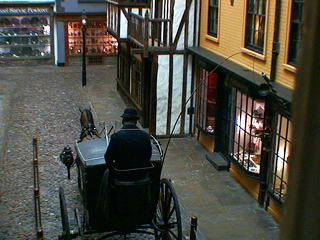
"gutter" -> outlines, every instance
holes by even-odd
[[[279,52],[280,47],[279,36],[280,31],[281,13],[281,0],[278,0],[276,1],[275,16],[274,34],[273,41],[272,56],[271,65],[270,80],[271,82],[275,82],[276,79],[277,63]]]

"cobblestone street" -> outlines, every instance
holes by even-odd
[[[58,157],[64,146],[69,145],[73,148],[75,142],[78,138],[80,133],[80,125],[79,120],[80,116],[79,107],[90,107],[88,100],[81,86],[81,72],[80,67],[61,68],[52,72],[53,65],[39,68],[11,68],[1,69],[0,80],[10,84],[11,93],[10,109],[6,112],[7,126],[7,137],[2,139],[5,143],[3,156],[1,156],[0,173],[1,188],[0,211],[0,239],[35,239],[35,223],[33,193],[33,169],[32,138],[36,137],[38,141],[40,173],[40,181],[42,220],[44,235],[46,239],[56,239],[61,232],[61,223],[58,190],[61,185],[65,190],[66,200],[69,211],[70,222],[74,217],[73,210],[80,202],[76,181],[76,168],[72,168],[71,180],[67,180],[66,169]],[[99,71],[93,67],[88,69],[88,79],[100,81],[109,76],[106,70]]]

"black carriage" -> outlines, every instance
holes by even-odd
[[[151,166],[146,168],[122,170],[112,169],[106,172],[106,167],[104,157],[108,144],[109,137],[104,137],[76,143],[75,149],[77,154],[76,159],[78,174],[78,185],[82,203],[82,212],[75,208],[75,217],[78,226],[76,230],[70,230],[69,221],[65,199],[64,191],[61,187],[59,192],[63,231],[59,239],[85,238],[93,234],[99,234],[99,239],[105,238],[115,235],[127,235],[133,233],[143,233],[155,235],[155,239],[182,239],[182,231],[180,210],[178,200],[170,180],[161,177],[161,172],[163,163],[162,156],[162,151],[160,145],[156,139],[151,138],[152,150]]]

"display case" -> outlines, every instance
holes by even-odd
[[[5,58],[40,58],[51,57],[51,33],[50,20],[49,15],[25,16],[9,16],[0,16],[0,57]]]
[[[94,22],[89,22],[86,31],[86,39],[85,37],[86,45],[86,55],[100,55],[113,54],[117,53],[118,49],[118,43],[116,39],[106,31],[106,23],[101,21],[92,21]],[[83,50],[83,43],[82,28],[80,22],[68,22],[68,43],[69,55],[72,56],[81,55]]]

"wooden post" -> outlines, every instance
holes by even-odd
[[[34,200],[36,227],[36,239],[38,240],[42,240],[43,238],[42,220],[41,217],[40,198],[40,193],[39,174],[39,170],[38,153],[37,138],[33,138],[33,159],[34,179]]]
[[[196,240],[197,223],[197,219],[198,220],[196,216],[194,216],[191,218],[190,231],[190,240]]]
[[[149,23],[150,21],[149,16],[149,12],[147,11],[146,10],[144,23],[143,44],[144,46],[143,51],[143,55],[144,57],[148,57],[148,41],[149,27]]]

